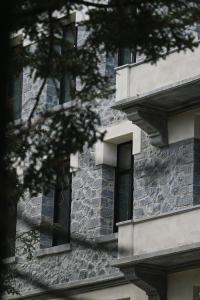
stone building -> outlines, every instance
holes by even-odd
[[[62,223],[65,216],[66,239],[56,240],[39,233],[30,258],[27,248],[16,240],[15,254],[6,260],[8,264],[17,266],[21,271],[28,272],[38,281],[47,283],[56,292],[66,295],[66,299],[97,300],[200,300],[200,139],[200,48],[193,52],[177,53],[173,52],[164,60],[160,60],[155,66],[138,57],[135,63],[131,61],[131,52],[124,50],[121,54],[119,67],[114,59],[105,57],[101,65],[103,72],[114,72],[116,66],[116,93],[112,98],[98,101],[97,108],[102,120],[102,129],[108,130],[103,143],[97,143],[93,149],[87,149],[70,158],[71,166],[77,168],[74,175],[67,174],[71,179],[71,189],[65,190],[63,200],[59,201],[61,193],[59,186],[49,195],[42,195],[19,203],[18,213],[30,217],[38,223],[45,218],[53,222]],[[34,283],[17,278],[15,283],[21,294],[7,297],[5,299],[59,299],[56,295],[38,288]],[[25,69],[21,81],[21,95],[20,105],[22,118],[26,118],[31,108],[31,101],[37,91],[37,82],[33,85]],[[42,94],[42,105],[51,106],[59,104],[50,80]],[[17,234],[27,231],[26,226],[18,219],[17,224]],[[86,33],[78,28],[78,45],[82,42]],[[89,243],[80,242],[76,236],[85,238]],[[71,100],[66,97],[65,101],[70,105]]]

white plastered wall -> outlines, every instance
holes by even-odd
[[[168,122],[168,128],[169,144],[177,142],[183,140],[191,138],[200,138],[200,110],[192,110],[194,111],[190,111],[182,113],[169,117]]]
[[[115,167],[117,162],[117,145],[123,143],[127,142],[132,140],[133,145],[133,149],[132,153],[133,155],[141,152],[141,129],[130,121],[127,120],[120,123],[103,129],[103,131],[106,130],[106,134],[103,142],[97,142],[95,146],[95,159],[96,165],[106,164]]]
[[[75,154],[71,154],[70,157],[70,171],[73,172],[78,170],[79,166],[79,154],[77,151]]]
[[[196,269],[194,269],[186,271],[179,272],[171,274],[168,275],[168,295],[167,300],[199,300],[194,298],[193,297],[193,288],[196,287],[200,287],[200,268]]]
[[[113,287],[99,290],[83,294],[80,294],[73,297],[74,300],[148,300],[148,298],[145,292],[137,287],[133,284],[125,284],[127,285]]]

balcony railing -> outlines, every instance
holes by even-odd
[[[127,115],[128,119],[138,126],[148,134],[152,145],[161,147],[168,144],[168,118],[170,115],[200,107],[200,46],[193,53],[189,50],[180,53],[174,52],[170,53],[165,60],[161,59],[154,65],[146,61],[139,63],[124,65],[116,69],[116,101],[112,108],[124,111]]]
[[[130,98],[135,99],[146,97],[150,97],[151,95],[160,93],[176,87],[180,87],[182,85],[188,84],[199,79],[200,79],[200,47],[197,47],[193,53],[189,50],[180,53],[174,52],[168,55],[165,60],[161,59],[156,64],[152,64],[149,62],[145,62],[121,66],[116,69],[116,102]],[[163,102],[163,107],[165,105]]]
[[[129,221],[117,224],[119,228],[118,235],[118,257],[119,263],[129,262],[132,264],[145,263],[162,267],[167,268],[171,268],[180,264],[188,264],[198,259],[200,250],[200,206],[177,212],[135,222]]]

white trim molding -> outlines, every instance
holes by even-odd
[[[70,172],[73,172],[78,171],[79,167],[79,152],[74,153],[76,154],[71,154],[70,157]]]
[[[106,164],[115,167],[117,162],[117,145],[121,143],[127,142],[132,140],[133,145],[133,149],[132,153],[133,155],[137,154],[141,152],[141,129],[130,121],[126,120],[112,126],[105,128],[102,129],[107,131],[106,132],[103,142],[97,142],[95,146],[95,159],[96,165]]]
[[[176,142],[192,138],[196,138],[199,139],[200,137],[200,111],[198,108],[197,110],[193,110],[191,111],[185,112],[171,116],[168,120],[168,134],[169,144],[176,143]]]

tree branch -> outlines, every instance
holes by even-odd
[[[41,95],[47,80],[47,78],[44,78],[39,90],[37,95],[35,103],[31,112],[29,116],[28,121],[29,125],[31,125],[31,120],[37,107],[40,100],[40,97]]]
[[[44,3],[41,2],[38,6],[38,1],[36,6],[29,9],[27,9],[23,11],[15,11],[12,16],[12,17],[14,21],[14,25],[19,21],[21,25],[21,23],[23,18],[27,18],[42,14],[48,11],[49,9],[53,11],[60,9],[65,6],[66,6],[66,1],[64,0],[57,0],[53,1]],[[71,7],[77,5],[83,5],[88,7],[105,8],[114,7],[114,5],[107,3],[108,4],[89,2],[91,1],[79,0],[74,0],[76,1],[71,1],[70,5]]]

